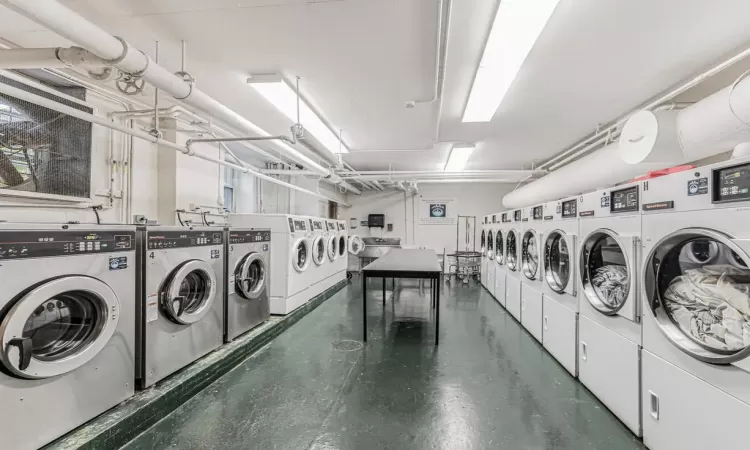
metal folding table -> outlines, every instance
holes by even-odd
[[[435,345],[438,345],[439,319],[440,280],[442,272],[436,252],[432,250],[423,250],[394,248],[384,256],[371,263],[362,269],[363,327],[363,340],[367,342],[367,278],[381,278],[383,282],[383,306],[385,306],[386,294],[386,279],[404,278],[425,279],[431,279],[431,305],[435,310]]]

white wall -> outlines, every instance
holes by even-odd
[[[328,211],[328,201],[324,199],[280,186],[266,181],[259,182],[261,193],[261,213],[268,213],[293,214],[320,217],[327,217]],[[347,198],[344,194],[340,193],[336,187],[313,178],[297,177],[281,177],[282,180],[296,185],[313,192],[317,192],[330,198],[345,202]]]
[[[348,201],[353,207],[340,209],[339,218],[348,222],[353,218],[359,222],[367,219],[368,214],[385,214],[385,224],[393,224],[393,231],[389,232],[384,229],[376,228],[370,229],[359,225],[349,233],[367,236],[400,237],[403,245],[415,245],[434,249],[439,252],[451,252],[455,250],[457,229],[456,225],[424,225],[419,223],[418,207],[420,199],[455,199],[456,214],[467,216],[476,216],[476,227],[479,231],[474,233],[476,241],[481,231],[480,223],[484,215],[502,211],[501,198],[514,188],[516,184],[480,183],[447,183],[445,184],[419,184],[420,191],[419,195],[406,195],[402,192],[376,192],[368,191],[360,196],[348,195]],[[459,246],[462,250],[464,239],[462,233]]]

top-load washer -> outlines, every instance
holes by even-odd
[[[227,245],[227,281],[225,291],[225,341],[229,342],[266,321],[270,315],[270,294],[269,289],[270,283],[271,233],[270,229],[248,229],[232,228],[227,230],[225,241]]]
[[[750,266],[750,158],[744,157],[644,181],[642,226],[644,257],[641,286],[643,295],[643,354],[642,365],[643,437],[645,445],[654,450],[677,449],[693,450],[711,448],[732,450],[747,449],[749,445],[741,430],[750,422]]]
[[[543,217],[548,214],[545,210],[546,203],[525,208],[527,221],[525,225],[521,240],[521,258],[520,262],[521,282],[521,320],[522,324],[534,338],[541,342],[543,331],[543,302],[542,298],[543,278],[542,243],[545,237],[546,225]]]
[[[544,277],[543,290],[543,345],[552,356],[567,370],[573,375],[577,377],[578,317],[578,280],[576,276],[578,233],[578,217],[577,212],[578,196],[548,203],[544,218],[547,230],[542,244]]]
[[[521,321],[521,276],[521,241],[524,231],[524,209],[517,209],[508,213],[511,221],[505,234],[505,256],[506,278],[506,309],[516,320]]]
[[[487,219],[491,216],[484,216],[482,226],[480,241],[481,264],[480,269],[480,282],[483,287],[487,288],[487,282],[488,261],[486,257],[485,258],[487,247],[487,236],[489,220]]]
[[[135,366],[135,228],[122,226],[29,224],[0,224],[0,277],[2,281],[0,302],[0,447],[17,450],[39,448],[122,402],[134,394],[133,377]]]
[[[496,215],[491,215],[491,222],[488,228],[487,241],[487,249],[486,253],[487,269],[488,273],[486,283],[487,283],[486,288],[494,298],[495,295],[494,289],[495,287],[495,277],[496,273],[495,268],[496,264],[495,261],[495,247],[496,241],[495,237],[497,228],[498,227]]]
[[[270,311],[272,315],[285,315],[295,310],[306,303],[311,298],[309,290],[311,279],[309,269],[312,262],[311,236],[309,228],[309,222],[306,217],[281,214],[229,214],[228,221],[232,227],[253,228],[267,228],[271,230],[272,237],[271,268]]]
[[[640,208],[641,183],[629,183],[609,189],[598,190],[582,196],[578,207],[580,243],[577,275],[580,281],[579,300],[579,378],[634,434],[641,435],[640,378],[641,328],[639,310],[639,292],[637,285],[640,262],[641,215]]]
[[[311,284],[310,291],[310,297],[314,297],[326,289],[326,281],[329,277],[330,271],[329,262],[327,252],[327,237],[325,220],[321,218],[316,218],[308,217],[308,221],[311,231],[311,241],[312,263],[309,268]]]
[[[224,341],[224,294],[225,284],[224,229],[201,227],[147,226],[139,228],[137,235],[137,255],[139,271],[137,279],[138,307],[136,311],[136,378],[139,388],[148,387],[205,355],[222,345]]]
[[[494,263],[490,262],[490,270],[494,269],[494,282],[492,287],[492,291],[495,298],[504,308],[505,306],[505,235],[506,235],[504,223],[502,221],[503,214],[499,213],[493,216],[497,224],[495,231],[494,245],[495,251]]]

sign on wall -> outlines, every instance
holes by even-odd
[[[457,211],[455,199],[421,199],[419,205],[419,223],[423,225],[455,225],[457,221]]]

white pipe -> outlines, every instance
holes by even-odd
[[[376,180],[372,180],[371,182],[375,187],[381,191],[384,191],[385,189],[380,182]]]
[[[342,178],[357,178],[361,176],[383,176],[386,178],[391,175],[415,175],[438,176],[446,177],[463,176],[528,176],[543,175],[547,171],[531,170],[469,170],[457,172],[449,172],[429,170],[420,171],[418,170],[408,170],[404,171],[358,171],[353,174],[343,175]]]
[[[731,159],[733,159],[750,156],[750,143],[741,143],[736,146],[731,156]]]
[[[498,179],[442,179],[444,180],[436,179],[421,179],[416,181],[416,183],[423,184],[431,184],[454,183],[507,183],[509,184],[518,182],[518,180]]]
[[[55,0],[0,0],[0,3],[42,25],[73,42],[89,50],[99,57],[115,65],[126,73],[133,74],[142,74],[144,80],[155,87],[168,93],[188,105],[203,111],[241,132],[261,136],[270,136],[267,132],[206,94],[194,88],[192,84],[174,75],[156,63],[140,50],[135,50],[122,41]],[[331,181],[353,192],[359,191],[339,178],[329,170],[290,146],[280,142],[276,142],[279,149],[289,158],[325,177],[329,177]]]
[[[191,149],[146,133],[117,124],[102,118],[37,95],[14,87],[0,83],[0,93],[26,101],[79,119],[111,129],[169,148],[176,150],[184,154],[217,164],[235,169],[245,174],[249,174],[279,185],[320,198],[343,204],[337,200],[309,190],[276,179],[246,167],[226,162],[219,159],[198,153]]]
[[[593,135],[583,140],[551,158],[537,167],[541,169],[546,168],[561,159],[585,146],[594,140],[598,140],[622,127],[632,115],[642,110],[651,110],[669,101],[711,77],[728,68],[749,56],[750,56],[750,47],[704,72],[696,76],[654,100],[622,116]]]

